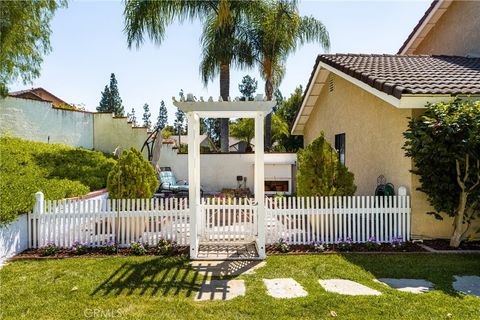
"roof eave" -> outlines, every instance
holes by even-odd
[[[402,45],[397,54],[412,54],[414,50],[418,47],[418,42],[416,47],[412,49],[413,45],[417,39],[420,39],[420,43],[433,26],[434,27],[436,23],[451,4],[453,0],[434,0],[431,5],[414,28],[405,41]]]

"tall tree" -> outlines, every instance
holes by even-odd
[[[181,141],[181,136],[183,133],[184,124],[185,120],[185,113],[179,109],[178,109],[175,114],[174,127],[176,130],[178,138],[178,147],[180,147]]]
[[[1,1],[0,8],[0,95],[5,97],[8,93],[8,84],[19,79],[25,84],[29,84],[40,75],[40,67],[43,60],[43,55],[47,54],[51,51],[50,38],[51,31],[50,24],[52,18],[56,10],[67,5],[66,0],[40,0],[38,1]]]
[[[303,91],[302,86],[298,86],[294,91],[288,99],[283,101],[283,97],[278,96],[277,98],[278,107],[275,113],[279,117],[288,125],[288,134],[281,136],[278,140],[278,146],[273,147],[276,151],[291,152],[297,152],[303,145],[303,137],[291,135],[290,131],[292,128],[295,118],[300,107],[302,102],[302,97]]]
[[[137,121],[136,117],[135,110],[136,109],[132,108],[130,113],[127,113],[128,122],[129,120],[132,124],[132,126],[136,127],[137,125]]]
[[[149,106],[146,102],[143,107],[144,112],[142,118],[143,122],[143,126],[150,130],[151,127],[151,113],[149,107]]]
[[[254,136],[254,119],[250,118],[242,118],[233,123],[232,122],[231,134],[232,136],[241,140],[249,143]],[[272,119],[272,142],[274,143],[278,142],[283,138],[288,135],[288,126],[286,122],[276,114],[273,114]]]
[[[157,122],[156,127],[162,129],[167,125],[168,119],[168,113],[167,109],[163,100],[162,100],[160,104],[159,113],[157,120]]]
[[[97,108],[97,111],[102,112],[113,112],[117,116],[124,116],[124,108],[122,104],[122,100],[120,96],[118,88],[118,84],[114,73],[111,73],[109,85],[107,85],[102,93],[102,98],[101,96],[100,104]]]
[[[203,50],[203,57],[200,68],[201,74],[205,84],[218,75],[220,76],[220,96],[226,101],[229,95],[230,87],[230,68],[232,64],[238,67],[252,64],[252,57],[250,53],[250,48],[244,41],[240,41],[239,33],[243,32],[238,27],[246,14],[252,12],[252,7],[258,5],[259,1],[204,0],[182,1],[151,1],[127,0],[124,11],[127,40],[129,47],[134,43],[139,46],[144,42],[144,34],[159,45],[165,37],[166,27],[176,19],[183,21],[187,19],[200,19],[203,24],[203,32],[201,38]],[[221,119],[220,131],[222,151],[228,151],[228,141],[229,119]]]
[[[249,28],[251,31],[243,33],[247,38],[253,48],[254,54],[262,77],[265,81],[265,93],[267,100],[271,100],[276,89],[280,84],[285,73],[285,64],[288,56],[300,46],[309,42],[317,42],[327,51],[330,45],[329,35],[323,23],[312,17],[304,17],[300,16],[297,6],[297,1],[289,0],[282,1],[262,2],[262,5],[256,6],[255,14],[248,15],[248,20],[243,28]],[[268,150],[271,146],[271,114],[266,116],[265,146]]]
[[[239,90],[242,95],[241,99],[244,100],[251,101],[254,99],[254,95],[257,89],[258,84],[255,78],[253,78],[248,75],[247,75],[242,78],[242,82],[238,85]]]

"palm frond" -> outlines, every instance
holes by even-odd
[[[313,17],[301,17],[298,32],[298,40],[301,45],[308,42],[318,42],[322,46],[325,51],[329,51],[330,47],[330,39],[329,34],[325,26],[322,22],[318,20]]]
[[[190,19],[201,18],[216,6],[216,1],[212,0],[182,0],[160,1],[136,0],[127,0],[125,4],[124,13],[124,31],[127,36],[127,43],[130,49],[133,43],[137,48],[145,41],[145,35],[158,45],[164,40],[166,27],[176,19],[181,22]]]

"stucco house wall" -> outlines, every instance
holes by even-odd
[[[127,121],[127,118],[123,117],[113,117],[111,113],[94,113],[93,129],[94,133],[93,145],[96,150],[107,152],[113,152],[118,146],[122,150],[128,149],[134,147],[140,150],[148,136],[147,129],[143,127],[132,127],[132,124]],[[146,150],[144,150],[144,154],[146,157]]]
[[[304,134],[304,140],[306,145],[310,143],[324,131],[326,139],[334,147],[335,135],[345,133],[346,141],[346,166],[354,173],[357,186],[357,195],[372,195],[377,185],[377,179],[378,175],[384,175],[388,182],[394,183],[395,187],[404,186],[411,191],[411,177],[409,171],[411,167],[411,161],[405,157],[402,148],[404,142],[402,134],[405,130],[408,122],[407,117],[411,116],[411,110],[400,110],[345,80],[331,73],[329,77],[334,81],[334,89],[332,93],[326,87],[322,91],[305,127]]]
[[[476,1],[453,1],[446,12],[442,15],[433,28],[428,33],[413,53],[414,54],[426,54],[431,55],[435,54],[464,56],[473,55],[480,56],[480,2]]]
[[[433,210],[426,198],[425,194],[416,190],[420,185],[418,177],[410,172],[412,168],[412,161],[404,155],[402,147],[404,143],[403,132],[407,129],[408,121],[407,117],[418,116],[423,112],[419,109],[398,109],[353,84],[334,74],[329,74],[334,82],[335,89],[330,93],[327,87],[322,91],[304,129],[304,137],[305,145],[310,143],[324,131],[326,138],[333,147],[335,140],[335,134],[346,133],[346,165],[354,174],[357,187],[356,195],[373,195],[377,184],[377,177],[381,174],[398,189],[399,186],[405,186],[411,196],[412,218],[412,237],[417,238],[447,238],[451,235],[452,227],[452,220],[446,216],[442,222],[425,213]]]
[[[7,135],[33,141],[56,143],[63,144],[75,147],[93,148],[93,118],[92,113],[81,111],[73,111],[53,108],[51,103],[42,101],[10,97],[0,99],[0,134]]]

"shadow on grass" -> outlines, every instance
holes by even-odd
[[[159,258],[146,261],[140,263],[130,262],[123,264],[116,270],[99,286],[91,293],[91,296],[99,295],[119,295],[123,294],[130,295],[149,295],[154,296],[159,294],[164,296],[171,295],[183,295],[187,297],[191,296],[193,292],[199,291],[200,286],[199,273],[191,268],[187,257]]]
[[[227,293],[231,290],[227,279],[231,279],[259,265],[261,261],[206,261],[190,263],[187,257],[182,257],[158,258],[138,263],[132,262],[124,263],[90,294],[91,296],[100,295],[106,296],[111,295],[148,295],[152,296],[161,295],[165,296],[169,295],[189,297],[193,294],[198,296],[204,300],[212,300],[216,297],[224,300],[227,299]]]
[[[478,255],[461,255],[457,254],[453,255],[427,254],[418,254],[380,255],[376,254],[368,255],[342,254],[342,257],[347,261],[361,268],[367,272],[373,275],[376,279],[383,278],[424,279],[430,281],[434,284],[434,290],[439,290],[453,297],[463,298],[464,296],[455,290],[452,285],[455,280],[454,275],[480,275],[480,260]]]

